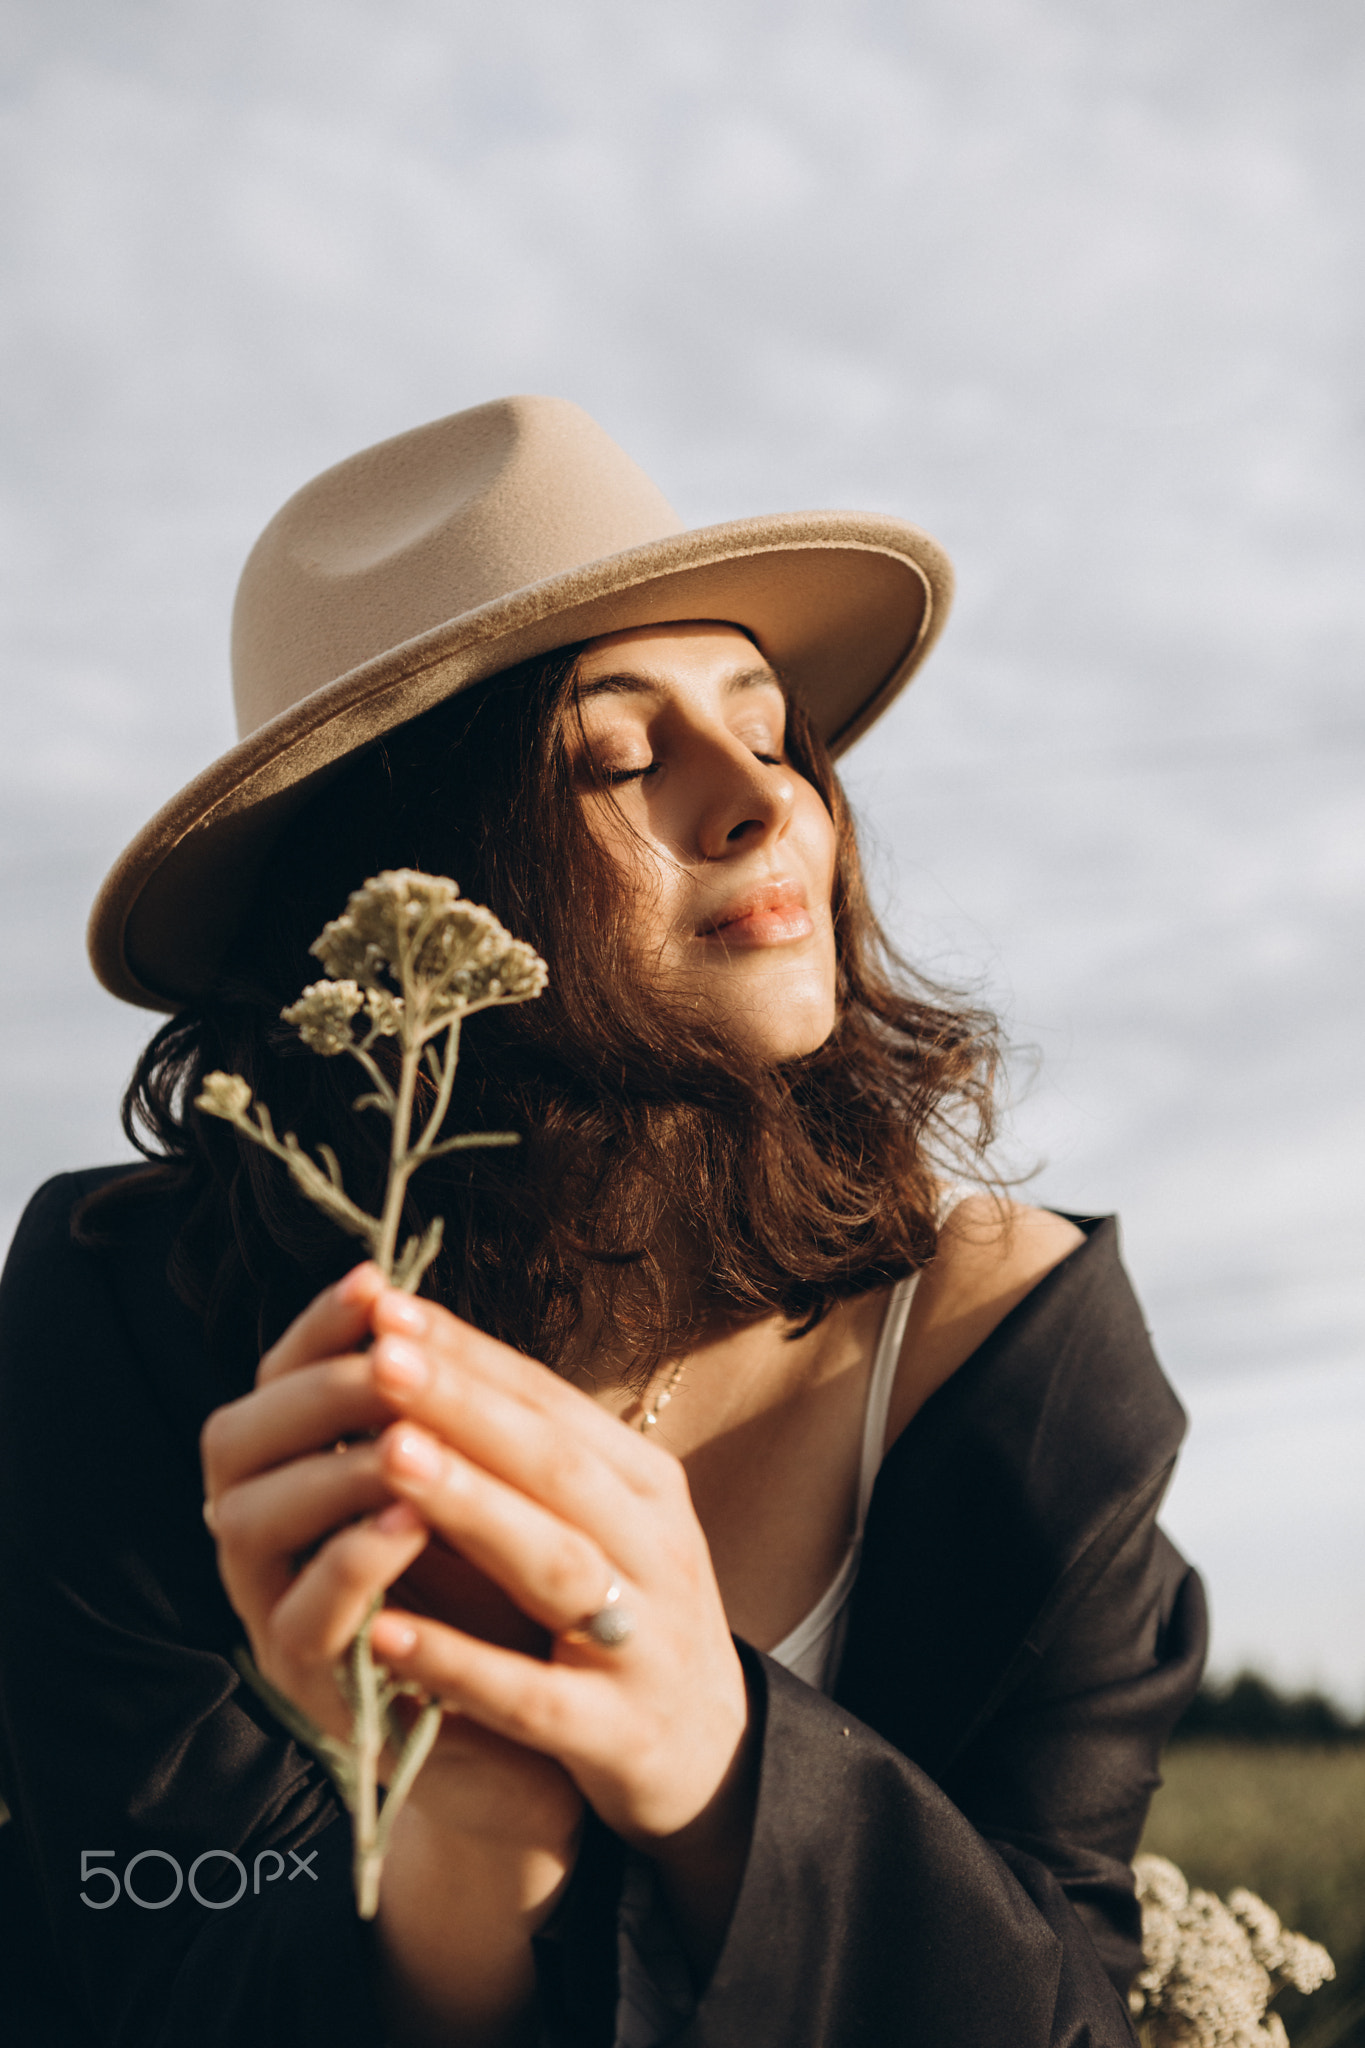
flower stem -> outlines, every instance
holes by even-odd
[[[408,1180],[417,1161],[408,1151],[413,1104],[421,1051],[420,1046],[404,1042],[399,1085],[392,1123],[389,1175],[375,1259],[386,1278],[391,1279],[399,1229]]]
[[[415,1157],[424,1158],[430,1151],[432,1143],[443,1124],[449,1109],[459,1055],[461,1019],[457,1013],[446,1025],[446,1044],[441,1067],[437,1099],[431,1114],[413,1151]]]
[[[357,1776],[353,1823],[354,1878],[358,1912],[362,1919],[372,1919],[377,1909],[382,1856],[377,1847],[378,1813],[377,1769],[383,1738],[378,1699],[380,1676],[371,1651],[369,1636],[371,1613],[352,1646],[351,1665],[355,1696],[354,1742],[357,1754]]]
[[[244,1077],[215,1072],[205,1076],[194,1106],[223,1120],[282,1162],[303,1194],[344,1230],[361,1239],[387,1280],[415,1292],[441,1247],[443,1220],[438,1216],[397,1251],[408,1182],[421,1164],[461,1150],[517,1144],[516,1132],[475,1132],[439,1139],[451,1103],[464,1017],[488,1006],[528,1001],[545,987],[546,964],[482,907],[462,905],[454,882],[405,870],[372,877],[311,948],[336,978],[316,983],[282,1014],[311,1049],[327,1057],[349,1051],[372,1086],[352,1107],[381,1109],[391,1124],[387,1185],[380,1217],[363,1212],[345,1193],[340,1160],[329,1144],[319,1144],[317,1165],[290,1131],[278,1138],[266,1103],[256,1100]],[[335,1673],[353,1716],[349,1741],[330,1736],[265,1679],[244,1650],[238,1667],[295,1738],[310,1746],[329,1772],[352,1819],[354,1883],[360,1917],[370,1920],[377,1910],[384,1854],[397,1816],[439,1732],[444,1709],[414,1685],[397,1682],[372,1653],[369,1628],[384,1599],[377,1597]],[[436,1089],[433,1107],[415,1141],[412,1128],[419,1070],[424,1064]],[[380,1037],[400,1039],[400,1072],[396,1090],[373,1051]],[[387,1792],[380,1801],[379,1770],[386,1746],[394,1762]],[[400,1692],[420,1703],[413,1719],[394,1709]],[[351,1027],[363,1008],[369,1021],[368,1035],[357,1041]]]

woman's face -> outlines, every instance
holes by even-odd
[[[810,1053],[829,1036],[836,1018],[836,957],[831,909],[836,828],[818,792],[786,761],[784,695],[755,645],[737,628],[703,621],[619,632],[589,643],[578,669],[578,709],[587,756],[611,786],[581,785],[590,830],[620,868],[642,966],[664,988],[694,1005],[700,1018],[762,1058],[774,1062]],[[572,716],[569,743],[580,745]]]

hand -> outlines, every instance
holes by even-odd
[[[748,1704],[743,1674],[681,1465],[543,1367],[457,1320],[438,1306],[389,1289],[374,1299],[371,1319],[377,1342],[367,1358],[375,1394],[407,1417],[380,1437],[377,1466],[387,1485],[554,1638],[549,1662],[485,1641],[430,1615],[390,1609],[376,1619],[372,1641],[386,1663],[488,1730],[557,1759],[609,1827],[645,1852],[663,1857],[692,1831],[747,1829],[744,1780]],[[636,1627],[627,1641],[609,1650],[572,1631],[602,1604],[614,1579]]]
[[[378,1444],[365,1440],[393,1419],[394,1407],[376,1387],[371,1360],[354,1349],[369,1330],[370,1311],[385,1287],[377,1269],[367,1264],[316,1299],[261,1362],[255,1391],[210,1416],[202,1440],[207,1511],[217,1540],[222,1579],[262,1672],[327,1731],[349,1737],[352,1719],[333,1672],[376,1597],[406,1574],[418,1598],[463,1626],[530,1648],[544,1641],[498,1590],[448,1554],[435,1556],[428,1526],[386,1483]],[[582,1800],[552,1761],[458,1717],[448,1717],[411,1797],[431,1828],[448,1838],[499,1845],[514,1857],[537,1857],[546,1896],[572,1864]],[[333,1447],[349,1438],[360,1438],[339,1455]]]

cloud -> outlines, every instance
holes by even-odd
[[[101,870],[143,818],[229,740],[225,628],[236,571],[264,519],[309,474],[373,439],[507,390],[576,397],[631,449],[692,521],[821,502],[899,510],[942,535],[962,571],[958,614],[926,677],[851,763],[898,935],[933,961],[988,978],[1046,1060],[1018,1122],[1018,1150],[1047,1153],[1050,1199],[1124,1209],[1133,1264],[1179,1381],[1205,1400],[1359,1368],[1362,1339],[1358,936],[1365,879],[1359,680],[1365,636],[1357,371],[1363,347],[1361,36],[1357,9],[1227,0],[1087,12],[1050,0],[827,7],[696,0],[681,10],[529,0],[509,11],[431,0],[257,0],[225,10],[164,0],[61,0],[10,12],[0,212],[8,285],[0,310],[0,540],[12,573],[3,630],[5,950],[24,982],[7,1026],[7,1214],[44,1172],[117,1149],[112,1102],[146,1020],[118,1011],[85,978],[79,932]],[[1322,1542],[1303,1479],[1264,1509],[1288,1559]],[[1211,1500],[1236,1473],[1223,1437],[1197,1467]],[[1335,1542],[1360,1548],[1360,1511],[1335,1491]],[[1289,1610],[1259,1576],[1267,1655]],[[1321,1646],[1343,1688],[1360,1684],[1358,1653]],[[1342,1411],[1339,1440],[1365,1452],[1358,1410]]]

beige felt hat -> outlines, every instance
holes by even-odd
[[[334,764],[463,687],[555,647],[646,624],[705,618],[742,625],[791,683],[836,751],[863,733],[909,679],[941,629],[952,591],[951,566],[932,538],[890,515],[826,512],[777,514],[687,531],[651,481],[583,410],[559,398],[517,397],[483,405],[400,435],[338,464],[299,491],[268,525],[248,559],[237,594],[231,647],[239,742],[191,782],[134,838],[105,881],[91,916],[88,946],[98,979],[120,998],[168,1010],[207,987],[239,920],[273,835]]]

